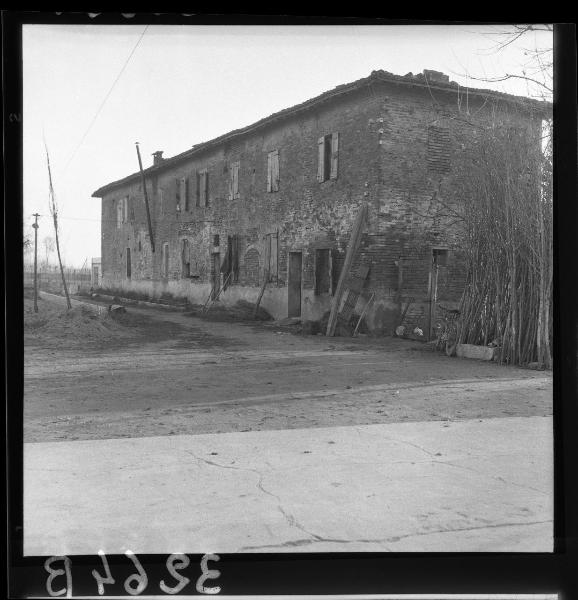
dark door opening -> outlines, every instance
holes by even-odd
[[[219,292],[220,288],[220,253],[211,253],[211,298],[214,300],[217,296]]]
[[[130,248],[126,248],[126,276],[127,278],[131,278],[131,274],[132,270],[131,265],[131,252]]]
[[[302,272],[302,252],[289,252],[289,258],[288,281],[288,317],[297,317],[301,316],[301,294]]]

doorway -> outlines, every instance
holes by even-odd
[[[220,252],[216,252],[211,254],[211,299],[215,300],[218,295],[220,288]]]
[[[302,252],[290,252],[289,255],[288,282],[288,317],[297,317],[301,316],[301,298],[302,276]]]

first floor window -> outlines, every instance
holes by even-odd
[[[336,179],[338,175],[339,134],[335,132],[319,138],[318,143],[318,169],[317,178],[319,182],[326,181],[330,179]]]
[[[267,192],[275,192],[279,190],[279,150],[275,150],[268,153],[267,178]]]

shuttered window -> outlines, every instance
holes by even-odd
[[[428,126],[427,162],[428,170],[432,172],[441,173],[447,173],[450,169],[450,144],[449,129],[444,127],[434,126]]]
[[[268,272],[268,280],[273,282],[277,281],[278,275],[278,232],[274,232],[266,235],[265,240],[265,256],[264,267]]]
[[[238,199],[240,197],[239,186],[239,181],[240,163],[238,161],[231,164],[230,174],[229,195],[230,200]]]
[[[322,182],[332,179],[337,179],[338,175],[338,171],[339,137],[339,133],[335,132],[334,133],[318,138],[318,164],[317,181]]]
[[[202,207],[209,205],[209,174],[207,170],[202,171],[198,172],[197,179],[197,196],[198,200],[197,204]]]
[[[188,178],[181,178],[178,182],[178,190],[179,190],[177,198],[177,204],[182,206],[185,211],[189,210],[188,184]]]
[[[279,181],[280,177],[279,164],[279,150],[275,150],[268,153],[267,181],[267,192],[275,192],[279,190]]]

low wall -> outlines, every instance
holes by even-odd
[[[199,283],[189,280],[115,280],[103,277],[101,289],[119,295],[126,293],[140,294],[141,298],[156,301],[168,297],[177,300],[187,300],[190,304],[202,305],[206,302],[211,291],[211,283]],[[368,330],[373,333],[383,335],[391,335],[396,326],[399,315],[399,307],[392,297],[380,297],[373,300],[365,316],[365,320]],[[301,317],[302,321],[319,321],[331,308],[332,297],[315,295],[314,290],[302,289]],[[288,316],[287,287],[270,284],[265,289],[260,305],[275,319],[282,319]],[[254,286],[243,286],[235,284],[229,286],[219,295],[219,303],[225,306],[232,306],[241,300],[253,303],[257,301],[261,288]],[[360,315],[367,301],[365,297],[360,297],[355,308],[355,313]]]

